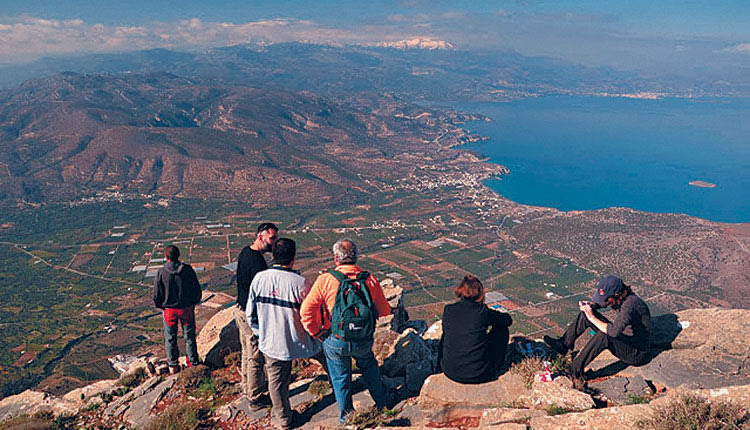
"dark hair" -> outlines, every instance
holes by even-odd
[[[476,277],[472,275],[465,275],[462,281],[455,290],[456,297],[473,301],[480,302],[484,300],[484,289],[480,280]]]
[[[607,304],[616,310],[620,308],[625,299],[631,294],[632,294],[632,290],[630,286],[623,284],[623,289],[607,299]]]
[[[178,261],[178,260],[180,256],[180,252],[178,247],[174,245],[170,245],[165,248],[164,254],[166,258],[170,261]]]
[[[283,265],[289,265],[294,259],[296,255],[296,245],[295,241],[289,238],[279,238],[274,244],[272,248],[273,263]]]
[[[273,223],[268,222],[264,222],[259,225],[257,229],[257,233],[260,233],[267,230],[279,230],[275,224]]]

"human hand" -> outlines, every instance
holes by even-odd
[[[579,304],[579,310],[585,314],[588,315],[592,315],[593,311],[590,302],[586,301],[580,301]]]

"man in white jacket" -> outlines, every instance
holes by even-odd
[[[292,428],[292,411],[289,400],[289,385],[291,377],[292,360],[313,357],[325,367],[325,361],[320,342],[309,335],[302,326],[300,315],[300,306],[311,287],[306,281],[293,267],[296,255],[296,244],[292,239],[280,238],[272,245],[273,265],[268,269],[257,274],[251,283],[249,297],[246,309],[248,322],[259,339],[258,345],[265,358],[269,387],[269,393],[278,425],[283,430]]]

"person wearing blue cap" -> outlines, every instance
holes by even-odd
[[[583,379],[585,367],[603,351],[608,348],[615,356],[628,365],[641,365],[647,363],[649,356],[648,351],[651,323],[651,316],[647,304],[631,290],[632,289],[616,276],[608,275],[600,280],[590,301],[579,301],[579,313],[574,322],[569,325],[560,339],[544,335],[544,342],[559,354],[565,354],[574,347],[576,339],[587,330],[594,330],[596,334],[575,357],[571,365],[571,370],[574,377]],[[603,316],[597,310],[610,306],[617,312],[613,323]]]

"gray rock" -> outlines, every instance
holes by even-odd
[[[485,409],[482,414],[479,425],[480,428],[487,428],[491,426],[497,426],[502,424],[517,423],[528,421],[531,417],[543,416],[547,416],[546,411],[535,409],[502,408],[495,408]]]
[[[541,382],[537,377],[532,384],[532,389],[530,393],[520,395],[516,401],[524,406],[530,408],[544,409],[554,405],[572,411],[582,411],[590,409],[594,407],[595,403],[590,395],[581,391],[575,389],[571,380],[561,375],[550,382]]]
[[[269,415],[270,405],[268,407],[259,409],[254,408],[248,397],[243,395],[231,402],[219,408],[215,411],[216,416],[223,422],[231,422],[235,420],[240,413],[253,420],[258,420]]]
[[[625,404],[633,396],[649,396],[654,393],[643,377],[637,376],[628,377],[624,376],[618,376],[601,381],[589,383],[588,387],[598,392],[597,397],[610,403],[619,404]]]
[[[155,387],[133,400],[130,406],[124,415],[124,420],[136,427],[145,427],[154,417],[151,413],[153,409],[164,396],[173,386],[177,379],[177,375],[173,375],[160,383]]]
[[[406,369],[408,365],[412,363],[425,362],[432,363],[435,359],[435,355],[433,351],[413,329],[407,329],[402,333],[391,347],[390,352],[384,361],[381,371],[388,376],[406,376]]]
[[[51,412],[56,415],[67,413],[75,413],[79,405],[72,403],[46,393],[32,390],[27,390],[22,393],[4,398],[0,402],[0,422],[22,415],[32,415],[38,412]]]
[[[118,416],[125,412],[130,405],[132,400],[141,396],[146,392],[150,390],[159,383],[159,377],[151,377],[133,390],[111,402],[104,411],[105,416]]]
[[[201,330],[196,339],[198,353],[203,363],[211,367],[217,368],[224,366],[224,357],[232,352],[241,350],[241,346],[239,338],[239,331],[234,319],[234,308],[230,307],[219,312],[212,317]]]

